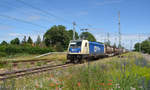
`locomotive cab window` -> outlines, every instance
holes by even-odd
[[[80,41],[76,42],[74,42],[70,44],[70,48],[81,48],[81,46],[82,42]]]

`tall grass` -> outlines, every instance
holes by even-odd
[[[63,70],[56,70],[52,72],[44,74],[34,75],[27,76],[18,80],[17,79],[12,82],[11,81],[13,80],[9,80],[0,84],[2,86],[18,89],[31,90],[80,90],[129,90],[149,90],[150,86],[150,65],[140,54],[136,53],[131,53],[129,54],[125,54],[124,53],[123,58],[114,57],[106,59],[104,59],[94,62],[92,62],[88,64],[83,64]]]

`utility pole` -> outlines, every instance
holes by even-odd
[[[107,33],[105,33],[104,36],[104,44],[107,44]]]
[[[119,48],[121,48],[121,35],[120,22],[120,10],[118,13],[118,20],[119,20],[118,24],[118,28],[119,40]]]
[[[109,31],[107,34],[107,40],[109,43]]]
[[[133,41],[131,39],[130,41],[130,49],[132,52],[132,45]]]
[[[75,28],[76,24],[77,23],[73,22],[73,40],[77,40],[75,38]]]
[[[140,32],[139,34],[139,52],[141,52],[141,48],[140,39]]]
[[[109,35],[109,31],[107,34],[107,44],[109,45],[110,44]]]

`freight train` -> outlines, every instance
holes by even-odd
[[[67,56],[67,60],[72,63],[77,63],[81,62],[85,59],[86,60],[90,58],[94,59],[98,59],[98,58],[111,56],[118,55],[124,52],[126,52],[125,49],[116,48],[114,47],[108,46],[104,44],[102,44],[98,42],[93,42],[86,40],[73,40],[71,41],[70,42],[68,48]]]

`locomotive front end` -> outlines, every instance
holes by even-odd
[[[67,60],[69,60],[69,62],[77,63],[82,61],[81,60],[85,57],[86,54],[87,56],[88,51],[87,53],[88,49],[88,41],[86,40],[73,40],[72,42],[71,40],[68,48],[67,56]]]

